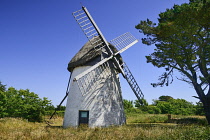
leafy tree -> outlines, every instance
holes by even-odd
[[[156,106],[160,109],[162,114],[173,114],[173,106],[168,102],[163,101],[159,101]]]
[[[6,85],[3,85],[1,81],[0,82],[0,92],[4,92],[6,89]]]
[[[196,102],[195,110],[196,108],[195,114],[198,115],[205,115],[203,108],[203,104],[200,102]]]
[[[139,100],[135,100],[134,103],[135,107],[137,107],[137,108],[145,113],[154,114],[160,114],[161,112],[161,111],[157,106],[149,105],[147,101],[145,100],[147,99],[141,99],[141,103]]]
[[[5,89],[6,91],[6,86],[4,85],[0,82],[0,118],[5,117],[3,116],[7,116],[7,113],[5,112],[6,108],[5,109],[6,100]]]
[[[4,92],[0,91],[0,117],[21,117],[25,119],[27,119],[34,122],[36,121],[41,122],[45,113],[45,108],[50,105],[51,105],[51,101],[44,97],[43,99],[39,98],[37,94],[34,93],[29,91],[28,89],[26,90],[21,89],[19,90],[14,89],[16,88],[11,87],[7,89],[6,90],[6,87]]]
[[[123,103],[124,109],[128,109],[133,108],[133,101],[128,101],[130,100],[123,99]]]
[[[146,57],[148,62],[159,68],[164,68],[165,72],[160,76],[158,83],[153,83],[153,87],[166,85],[167,87],[173,80],[173,71],[175,70],[181,73],[183,77],[178,78],[178,79],[191,84],[194,88],[199,98],[203,105],[208,123],[210,124],[210,62],[210,8],[210,0],[190,0],[189,4],[175,5],[172,7],[174,8],[168,9],[164,12],[159,14],[158,24],[157,25],[148,19],[139,23],[136,27],[142,33],[147,37],[142,39],[142,42],[147,45],[155,44],[156,48],[155,48],[153,53]]]
[[[195,110],[196,110],[194,105],[190,102],[187,101],[183,99],[171,99],[173,100],[169,100],[169,102],[173,107],[173,112],[171,113],[178,115],[190,115],[195,114]]]
[[[147,112],[150,114],[160,114],[161,113],[161,109],[156,106],[150,105],[145,108],[147,108]]]
[[[161,113],[161,109],[156,106],[152,105],[147,105],[149,106],[141,106],[137,109],[140,109],[142,112],[152,114],[160,114]]]
[[[66,107],[61,105],[59,108],[59,105],[57,105],[58,111],[65,111]]]
[[[170,99],[174,99],[170,96],[166,96],[164,95],[159,97],[159,101],[169,101]]]
[[[135,100],[134,103],[135,107],[140,108],[138,107],[144,106],[148,106],[148,101],[147,103],[146,99],[142,98],[144,99],[141,99],[141,103],[139,100]]]
[[[160,100],[155,103],[157,103],[156,106],[160,109],[162,114],[169,114],[184,115],[190,115],[195,114],[196,110],[195,106],[190,102],[187,101],[183,99],[171,99],[167,101],[160,101]]]
[[[55,109],[55,108],[51,103],[49,106],[48,104],[45,108],[45,111],[54,111]]]

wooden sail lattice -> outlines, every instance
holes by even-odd
[[[138,40],[130,33],[128,32],[110,41],[111,44],[118,50],[117,54],[120,53],[121,53],[129,48],[138,42]]]
[[[91,16],[88,11],[85,7],[81,7],[83,8],[77,11],[72,13],[72,14],[82,30],[87,38],[91,44],[96,49],[101,49],[105,47],[108,47],[108,43],[107,42],[97,25]],[[98,40],[96,40],[92,41],[91,39],[99,35]]]
[[[137,98],[141,103],[142,100],[140,99],[144,98],[144,96],[140,88],[133,75],[129,69],[125,62],[124,62],[122,66],[124,71],[124,75],[123,75],[124,77],[127,81],[133,91]]]
[[[110,42],[117,50],[118,51],[114,53],[110,48],[108,43],[101,32],[93,19],[86,8],[82,6],[82,9],[77,11],[73,13],[73,15],[75,19],[86,36],[91,44],[95,49],[101,49],[105,48],[109,56],[85,71],[80,74],[74,78],[74,81],[76,81],[78,85],[83,96],[89,93],[89,91],[90,91],[94,90],[103,78],[109,76],[111,73],[107,71],[110,70],[109,63],[110,61],[119,69],[123,76],[127,81],[137,98],[140,102],[144,96],[135,79],[128,67],[125,63],[121,65],[117,59],[116,55],[126,50],[139,41],[131,34],[130,33],[126,33],[110,41]],[[100,37],[97,39],[99,40],[96,40],[92,39],[96,36]]]

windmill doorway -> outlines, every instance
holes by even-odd
[[[89,111],[79,111],[79,125],[88,125],[89,117]]]

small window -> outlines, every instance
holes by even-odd
[[[89,111],[79,111],[79,125],[82,124],[88,124],[89,118]]]
[[[87,111],[83,112],[85,111],[81,112],[81,117],[83,118],[87,118],[88,114],[88,112]]]

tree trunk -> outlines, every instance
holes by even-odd
[[[205,103],[204,107],[205,115],[209,126],[210,124],[210,102],[206,102],[208,103]]]
[[[210,96],[209,98],[208,94],[204,96],[203,99],[204,100],[201,100],[203,104],[205,115],[208,122],[208,125],[210,125]]]
[[[202,89],[200,84],[199,86],[196,82],[196,85],[195,83],[193,84],[196,91],[198,95],[201,102],[203,103],[203,107],[205,114],[208,124],[209,126],[210,124],[210,92],[209,92],[205,95],[203,90]]]

